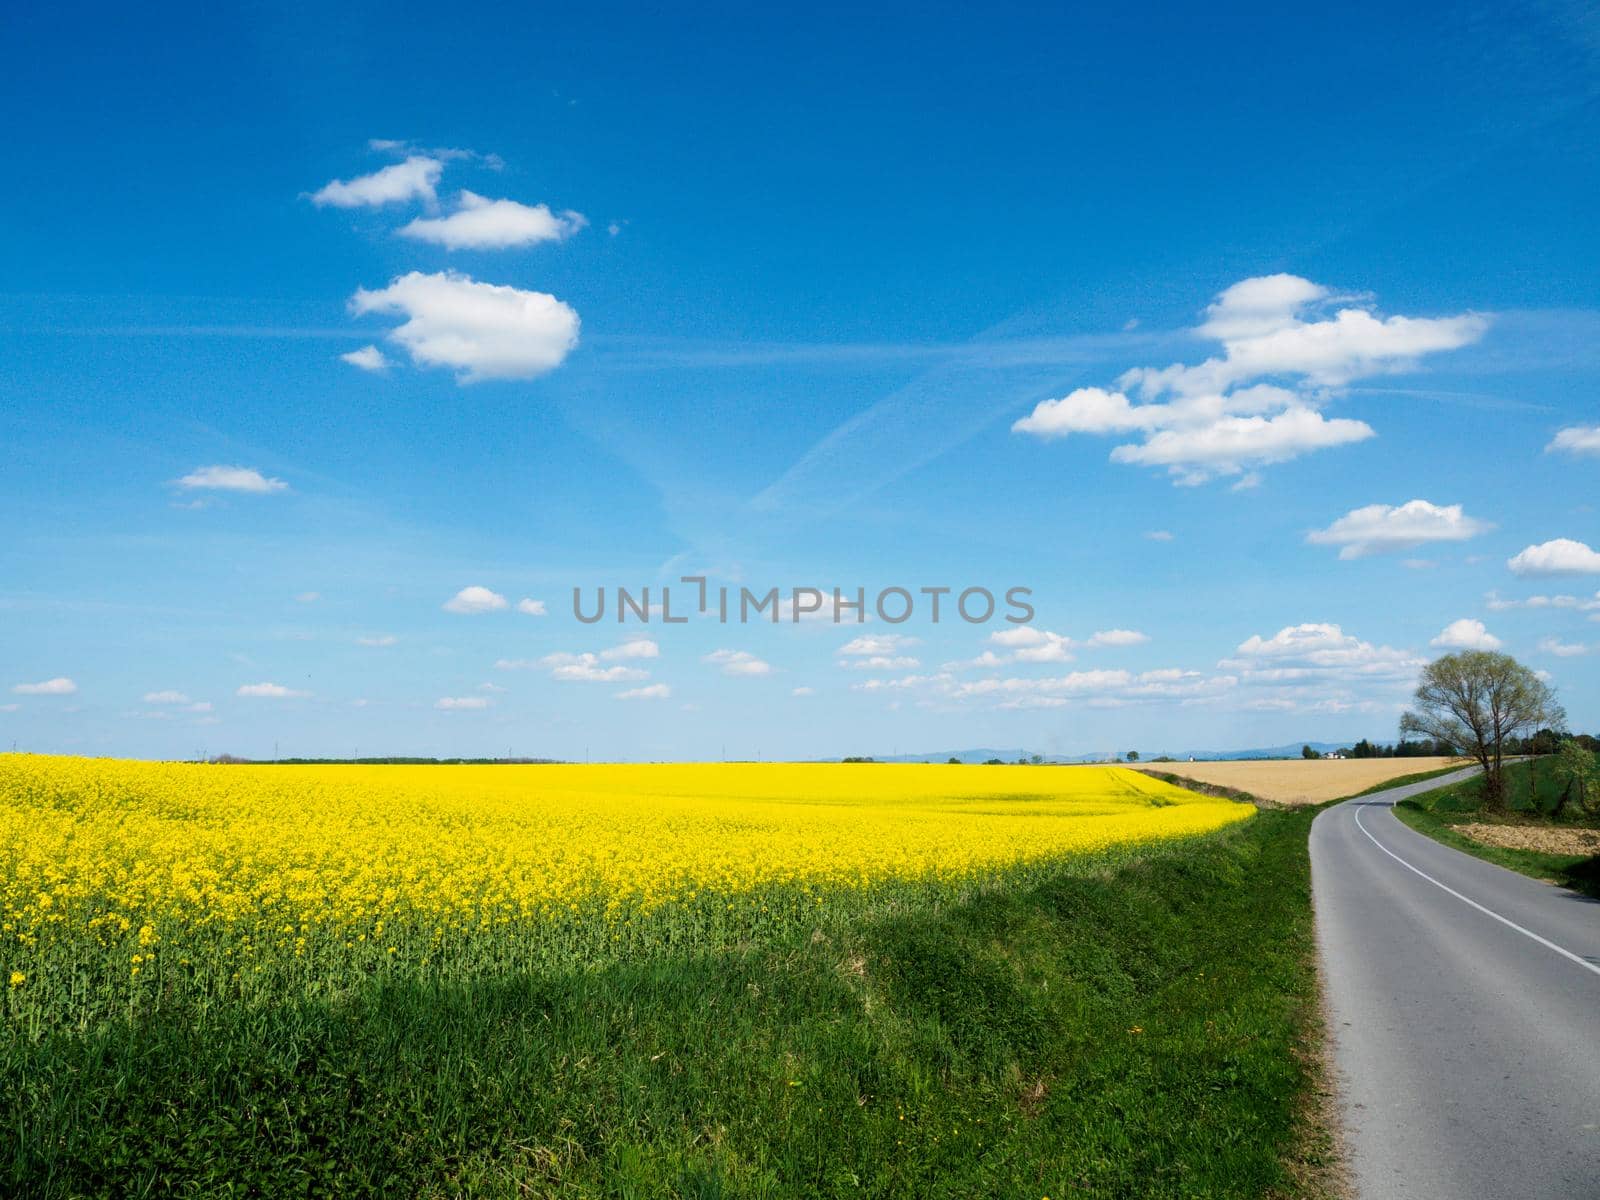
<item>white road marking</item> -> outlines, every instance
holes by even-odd
[[[1360,818],[1360,806],[1355,806],[1354,811],[1355,824],[1368,839],[1382,851],[1406,868],[1466,904],[1560,955],[1593,974],[1600,976],[1600,967],[1584,958],[1539,935],[1466,896],[1424,872],[1381,844],[1365,827]]]

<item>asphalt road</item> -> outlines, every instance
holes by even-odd
[[[1403,825],[1390,810],[1395,801],[1475,772],[1464,773],[1345,802],[1318,815],[1310,837],[1314,901],[1343,1119],[1356,1194],[1361,1200],[1495,1198],[1574,1200],[1600,1197],[1600,903],[1447,848]]]

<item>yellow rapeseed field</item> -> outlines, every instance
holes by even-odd
[[[977,886],[999,874],[1135,844],[1202,833],[1248,818],[1253,809],[1192,794],[1129,770],[842,764],[700,764],[565,766],[212,766],[63,758],[0,754],[0,969],[11,1013],[52,1020],[86,1007],[155,1003],[175,989],[220,997],[283,989],[334,990],[395,969],[446,974],[585,961],[644,948],[710,948],[749,939],[796,920],[820,924],[853,896],[893,897],[894,888]]]

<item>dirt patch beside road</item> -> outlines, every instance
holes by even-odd
[[[1512,825],[1475,822],[1452,825],[1454,830],[1483,844],[1507,849],[1528,850],[1561,855],[1600,855],[1600,830],[1565,828],[1531,825]]]

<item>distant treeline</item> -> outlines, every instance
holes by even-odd
[[[1444,742],[1423,739],[1414,741],[1401,740],[1391,746],[1362,739],[1344,752],[1351,758],[1393,758],[1454,756],[1463,752],[1459,749]],[[1545,727],[1528,737],[1506,739],[1502,751],[1509,755],[1544,755],[1557,753],[1562,742],[1570,738],[1586,750],[1593,752],[1600,751],[1600,738],[1586,733],[1573,734]]]

